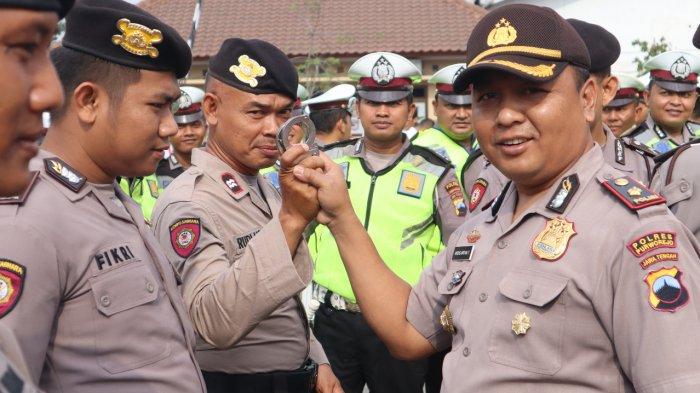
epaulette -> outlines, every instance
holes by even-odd
[[[625,144],[627,146],[636,152],[642,155],[647,156],[651,158],[655,158],[659,154],[644,144],[632,138],[622,137],[621,139]]]
[[[330,150],[336,148],[349,146],[354,144],[362,138],[360,137],[353,137],[355,138],[351,138],[331,143],[321,147],[321,150],[324,151]]]
[[[633,137],[643,132],[649,128],[646,122],[643,122],[628,134],[626,136],[630,138],[635,138]]]
[[[632,210],[638,210],[646,207],[665,203],[666,199],[652,191],[641,183],[628,176],[621,176],[623,177],[612,178],[608,180],[601,180],[601,184],[606,189],[623,202],[626,206]]]
[[[411,154],[420,156],[432,164],[444,167],[453,167],[453,166],[450,160],[443,157],[431,149],[421,146],[410,144],[408,150]]]
[[[53,178],[72,191],[78,193],[82,188],[86,182],[86,177],[81,174],[76,170],[60,159],[56,157],[44,159],[45,168],[48,175]]]
[[[35,171],[30,173],[30,182],[20,194],[12,196],[6,197],[0,197],[0,205],[13,204],[20,205],[24,203],[35,183],[39,175],[39,171]]]

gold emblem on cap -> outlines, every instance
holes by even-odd
[[[137,23],[131,23],[129,19],[123,18],[117,22],[117,28],[123,33],[114,35],[111,40],[115,45],[119,45],[128,52],[140,56],[148,55],[152,58],[157,58],[159,55],[159,50],[152,45],[162,42],[163,36],[160,30],[152,29]]]
[[[440,322],[442,326],[445,331],[451,334],[455,334],[455,329],[453,323],[453,317],[450,310],[448,305],[446,305],[443,311],[440,316]]]
[[[496,23],[494,29],[492,29],[487,38],[487,45],[491,47],[503,45],[507,45],[514,42],[517,37],[517,32],[515,28],[511,25],[512,24],[503,17],[499,22]]]
[[[242,55],[238,58],[239,64],[231,66],[229,70],[232,73],[242,82],[247,84],[252,87],[256,87],[258,84],[257,78],[266,75],[266,68],[262,66],[256,61],[246,55]]]
[[[523,313],[515,314],[511,322],[512,324],[512,331],[517,335],[525,335],[527,331],[531,326],[531,321],[524,311]]]
[[[572,223],[561,217],[557,217],[548,221],[543,231],[540,232],[534,240],[531,247],[534,254],[542,260],[550,261],[554,261],[558,259],[564,254],[567,249],[570,238],[576,234]]]

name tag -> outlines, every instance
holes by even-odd
[[[475,246],[471,245],[467,246],[455,247],[452,257],[452,260],[463,261],[471,261],[472,257]]]

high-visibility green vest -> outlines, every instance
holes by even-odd
[[[440,179],[451,166],[449,162],[428,149],[410,144],[393,165],[375,173],[369,169],[362,158],[354,156],[359,152],[361,140],[352,140],[330,145],[326,153],[343,168],[354,210],[364,225],[382,258],[390,269],[409,284],[415,285],[421,273],[443,246],[441,241],[440,230],[436,220],[437,214],[433,199]],[[348,299],[356,301],[335,241],[328,228],[319,224],[309,238],[308,243],[315,266],[313,278],[315,282]]]
[[[155,173],[144,177],[132,178],[130,182],[127,178],[121,178],[119,184],[122,190],[126,193],[136,202],[140,205],[143,214],[146,221],[150,223],[151,219],[151,215],[159,195],[162,190],[158,185],[158,181]]]
[[[454,166],[456,173],[461,174],[470,154],[464,147],[440,130],[435,128],[429,128],[419,133],[412,142],[413,144],[426,147],[432,150],[446,159],[450,160]],[[472,149],[476,149],[478,145],[476,138],[471,138],[472,142],[471,145]],[[464,191],[461,176],[458,179],[460,185]]]

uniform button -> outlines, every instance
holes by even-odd
[[[527,288],[523,293],[523,295],[522,295],[524,299],[527,299],[531,297],[532,291],[529,287],[528,290]]]
[[[488,299],[488,295],[485,293],[481,293],[479,296],[479,300],[480,302],[484,302]]]
[[[153,293],[155,289],[153,283],[149,282],[148,281],[146,285],[146,289],[149,293]]]
[[[469,347],[465,347],[462,352],[463,354],[463,356],[468,357],[470,354],[470,349]]]
[[[104,295],[100,298],[100,302],[102,306],[107,307],[111,304],[111,301],[109,297],[110,296]]]
[[[679,188],[681,192],[685,192],[688,191],[689,187],[689,185],[686,181],[682,181],[679,186]]]
[[[508,242],[504,240],[499,240],[497,246],[499,249],[503,249],[507,247],[508,246]]]
[[[610,180],[614,177],[611,174],[607,173],[603,176],[605,178],[603,179]]]

